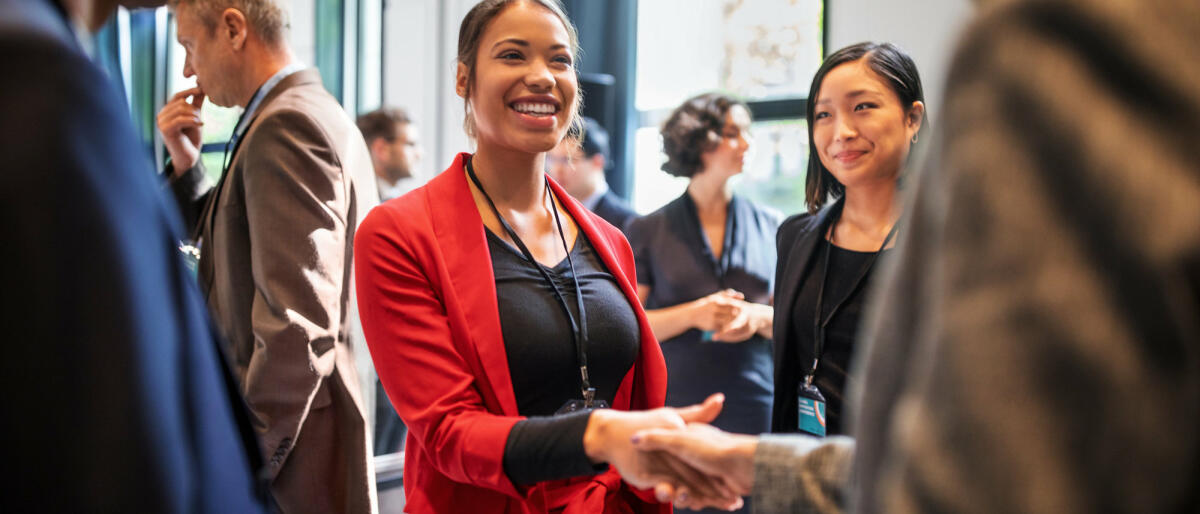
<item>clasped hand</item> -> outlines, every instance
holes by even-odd
[[[593,412],[584,439],[585,452],[596,462],[606,462],[616,468],[625,481],[636,487],[646,489],[653,488],[659,501],[674,502],[677,506],[689,508],[715,507],[730,510],[738,508],[742,503],[741,496],[748,494],[753,478],[753,447],[746,454],[745,439],[756,441],[753,437],[729,435],[706,424],[716,418],[723,405],[724,395],[714,394],[701,404],[684,408],[662,408],[648,411],[632,412],[604,409]]]
[[[771,307],[745,301],[743,293],[730,289],[725,289],[711,294],[695,301],[695,328],[713,333],[712,340],[716,342],[737,343],[747,340],[757,332],[764,331],[774,313]]]

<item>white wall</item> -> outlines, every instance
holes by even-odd
[[[385,106],[403,107],[413,117],[423,139],[424,159],[417,170],[428,179],[449,165],[456,153],[473,149],[462,129],[463,109],[461,99],[454,94],[454,78],[458,25],[469,9],[475,4],[476,0],[389,0],[385,6],[384,57],[384,81],[383,102]]]
[[[291,0],[286,3],[290,20],[289,42],[298,59],[302,62],[310,66],[315,64],[315,0]]]
[[[939,117],[944,78],[960,31],[975,9],[971,0],[932,0],[910,1],[886,0],[827,0],[829,24],[829,54],[845,46],[863,41],[891,42],[906,50],[913,58],[921,75],[929,110],[933,122]]]

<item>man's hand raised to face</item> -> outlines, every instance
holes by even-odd
[[[178,92],[167,102],[157,116],[157,125],[163,136],[164,142],[172,161],[176,174],[180,174],[196,165],[200,157],[201,149],[201,129],[203,125],[200,114],[205,98],[205,93],[197,87]]]

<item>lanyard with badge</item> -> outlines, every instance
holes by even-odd
[[[184,257],[185,264],[195,277],[198,272],[200,253],[200,247],[202,243],[200,235],[211,211],[215,206],[220,188],[223,184],[230,164],[230,153],[235,149],[248,127],[249,121],[267,94],[282,80],[304,67],[298,63],[292,63],[279,70],[270,78],[256,89],[245,109],[240,114],[228,141],[225,145],[222,157],[222,172],[217,187],[214,187],[198,221],[189,239],[180,242],[179,249]]]
[[[833,244],[831,240],[824,243],[824,257],[823,270],[818,291],[813,319],[814,320],[813,359],[811,366],[798,389],[798,429],[803,432],[822,437],[826,435],[826,399],[813,383],[825,345],[827,327],[837,313],[862,285],[880,253],[885,249],[897,230],[897,222],[889,231],[880,247],[865,263],[844,297],[834,304],[827,315],[822,316],[824,303],[825,289],[828,278]],[[831,239],[840,218],[840,211],[832,221],[829,231]]]
[[[185,264],[194,277],[197,276],[200,256],[201,234],[211,209],[214,209],[218,194],[219,186],[223,184],[229,165],[230,152],[239,141],[245,128],[243,124],[248,116],[254,110],[246,109],[240,114],[234,129],[228,141],[224,146],[222,158],[222,172],[217,187],[213,188],[210,196],[189,238],[180,242],[179,249],[183,255]],[[258,100],[263,89],[261,85],[252,97],[252,103]]]
[[[543,265],[537,261],[522,240],[504,218],[480,182],[473,168],[472,160],[468,159],[465,164],[468,175],[487,201],[491,209],[505,231],[521,251],[524,257],[535,267],[550,286],[571,327],[581,379],[581,399],[569,400],[554,413],[558,415],[598,408],[608,408],[606,400],[595,398],[596,389],[591,385],[588,370],[586,349],[588,345],[586,312],[581,290],[569,248],[558,212],[558,206],[554,194],[550,192],[549,179],[545,181],[546,192],[550,196],[552,209],[562,245],[567,256],[579,317],[578,321],[570,310],[562,290]]]

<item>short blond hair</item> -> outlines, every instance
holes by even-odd
[[[168,5],[173,10],[177,10],[179,6],[186,5],[196,13],[211,33],[216,27],[219,14],[228,8],[238,9],[246,17],[247,23],[258,36],[266,42],[273,45],[282,44],[286,39],[286,32],[290,27],[287,11],[282,2],[275,0],[169,0]]]

